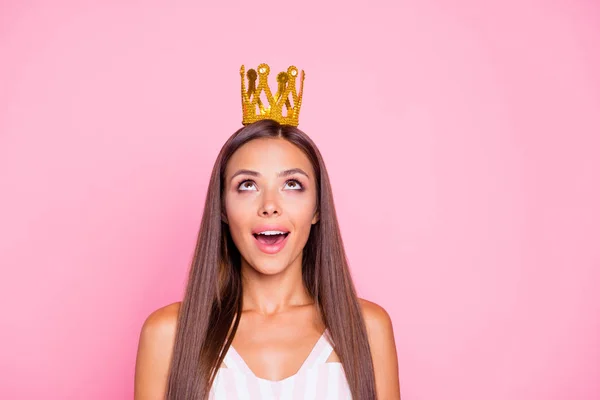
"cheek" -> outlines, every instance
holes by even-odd
[[[306,198],[299,199],[294,199],[289,202],[286,206],[287,214],[289,218],[293,221],[297,229],[310,229],[311,224],[316,208],[316,204],[314,199]]]
[[[240,231],[244,228],[246,228],[249,223],[248,219],[252,216],[252,212],[249,208],[249,205],[245,202],[240,202],[233,199],[226,199],[225,206],[225,211],[227,218],[230,231],[234,239],[240,235]]]

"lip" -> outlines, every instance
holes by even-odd
[[[285,246],[291,234],[290,230],[283,226],[279,225],[261,225],[252,230],[252,236],[259,250],[267,254],[275,254],[281,251]],[[269,231],[277,231],[288,232],[287,236],[279,243],[271,245],[265,244],[260,242],[254,235],[260,232]]]
[[[275,231],[290,232],[290,230],[284,226],[282,225],[262,225],[255,227],[252,231],[252,235],[265,231]]]

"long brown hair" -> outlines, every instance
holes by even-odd
[[[360,400],[376,399],[373,365],[364,320],[349,270],[334,206],[332,191],[324,162],[316,146],[308,136],[297,128],[280,124],[272,120],[262,120],[239,129],[225,143],[216,160],[210,179],[201,223],[185,294],[180,308],[167,388],[167,400],[207,399],[215,376],[232,341],[239,323],[242,308],[241,257],[231,238],[228,226],[223,220],[224,210],[224,176],[228,160],[240,146],[256,138],[282,138],[294,144],[307,155],[315,171],[319,220],[312,228],[302,254],[302,268],[303,282],[318,308],[344,369],[353,397]]]

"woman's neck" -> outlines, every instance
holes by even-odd
[[[266,315],[271,315],[286,311],[291,308],[313,304],[314,302],[304,285],[302,275],[302,267],[300,262],[299,265],[291,265],[280,273],[273,275],[266,275],[260,273],[250,266],[243,262],[241,270],[242,275],[243,295],[243,311],[251,311]]]

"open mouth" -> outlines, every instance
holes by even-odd
[[[253,234],[256,240],[262,244],[272,246],[270,245],[275,245],[280,243],[284,241],[286,239],[290,232],[285,232],[287,233],[266,234],[262,233],[257,233]]]

